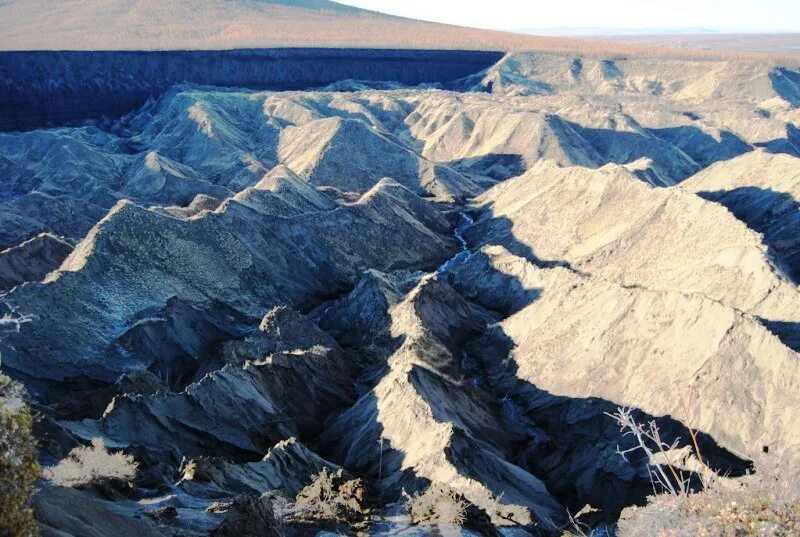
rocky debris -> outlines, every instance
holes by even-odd
[[[147,356],[149,360],[148,369],[144,372],[135,370],[122,375],[116,384],[127,379],[138,379],[138,383],[145,382],[144,386],[123,386],[116,392],[120,395],[131,394],[149,395],[161,387],[170,390],[179,391],[191,382],[200,378],[206,371],[207,365],[212,359],[209,351],[222,341],[237,337],[242,337],[250,331],[250,319],[225,304],[215,301],[197,304],[171,296],[161,308],[153,308],[138,312],[131,321],[131,326],[114,343],[124,353],[135,356]]]
[[[208,497],[217,497],[232,493],[239,494],[258,494],[277,490],[292,499],[311,482],[313,476],[320,474],[325,469],[335,474],[340,468],[336,465],[319,457],[294,438],[280,442],[272,447],[261,461],[239,464],[234,464],[219,458],[203,457],[189,461],[184,464],[179,486],[187,492],[195,496]]]
[[[52,414],[60,419],[69,419],[77,417],[98,417],[102,415],[112,400],[116,397],[128,394],[133,395],[153,395],[159,391],[167,391],[171,389],[154,373],[143,369],[143,371],[134,371],[121,375],[114,384],[108,385],[73,388],[72,390],[67,389],[66,393],[58,397],[58,402],[54,403],[49,409]]]
[[[275,442],[298,434],[296,424],[282,413],[265,388],[264,383],[269,367],[265,362],[257,364],[249,362],[241,366],[229,366],[210,374],[180,393],[158,393],[152,396],[127,395],[115,398],[99,422],[88,421],[70,426],[75,433],[82,436],[103,435],[141,455],[147,463],[162,461],[177,464],[185,457],[197,457],[204,454],[223,455],[240,460],[260,456]]]
[[[44,232],[76,241],[85,235],[107,212],[102,206],[83,199],[61,195],[52,195],[37,191],[32,192],[13,197],[0,203],[0,248],[11,248]]]
[[[320,430],[325,419],[335,410],[348,406],[355,398],[353,387],[357,363],[329,336],[298,313],[284,307],[278,307],[266,314],[258,331],[251,337],[225,343],[221,349],[224,362],[179,392],[160,391],[150,394],[126,393],[115,398],[98,421],[87,420],[70,426],[76,434],[84,436],[102,435],[141,454],[141,458],[149,464],[157,462],[177,464],[185,457],[196,458],[205,455],[229,457],[242,462],[264,454],[274,443],[293,437],[305,438]]]
[[[275,517],[272,504],[267,494],[258,496],[241,495],[234,500],[227,510],[224,521],[221,526],[211,534],[215,537],[281,537],[283,533],[279,524]]]
[[[188,167],[207,183],[206,189],[223,187],[231,192],[237,192],[256,183],[277,163],[275,149],[279,128],[274,122],[261,116],[260,103],[240,93],[210,88],[206,91],[184,86],[177,86],[170,89],[156,102],[142,108],[125,126],[129,128],[124,134],[131,136],[131,143]]]
[[[308,319],[292,309],[285,307],[276,307],[270,311],[262,318],[257,335],[248,341],[253,347],[252,352],[264,355],[280,352],[288,352],[317,347],[321,347],[341,355],[343,351],[332,337]]]
[[[159,391],[164,389],[164,386],[160,379],[153,373],[149,371],[135,371],[133,372],[124,374],[114,384],[116,395],[132,394],[145,395],[153,395]]]
[[[523,257],[513,255],[502,246],[492,245],[471,253],[464,263],[455,270],[449,281],[462,296],[479,305],[507,316],[517,312],[535,301],[543,290],[536,286],[540,283],[536,267]]]
[[[617,129],[583,127],[577,124],[571,125],[583,138],[587,140],[600,156],[599,162],[633,166],[644,161],[647,166],[638,166],[648,173],[639,178],[658,186],[668,186],[676,184],[700,170],[701,166],[690,157],[679,145],[683,145],[683,135],[666,140],[643,128],[634,121],[627,118],[622,118],[629,126]],[[656,182],[647,179],[651,176],[657,178]],[[748,151],[750,146],[745,146]],[[702,136],[701,132],[696,136]]]
[[[310,316],[316,320],[320,327],[332,335],[343,346],[357,349],[372,357],[383,357],[390,349],[394,340],[390,330],[391,322],[390,309],[402,300],[406,293],[417,284],[422,274],[405,272],[385,273],[369,269],[362,277],[353,290],[345,296],[331,303],[323,303]]]
[[[688,388],[678,380],[675,388],[651,389],[673,373],[668,351],[647,354],[648,345],[660,337],[638,328],[622,334],[615,328],[637,322],[650,325],[666,313],[659,304],[644,300],[653,313],[619,313],[621,305],[599,290],[603,285],[618,287],[608,282],[574,273],[563,267],[541,268],[499,246],[488,246],[475,253],[450,276],[454,286],[482,303],[496,291],[511,293],[513,307],[502,312],[509,317],[466,345],[473,367],[482,372],[481,381],[503,404],[503,417],[508,431],[517,431],[525,437],[514,460],[542,478],[549,489],[574,513],[589,503],[597,508],[590,516],[595,523],[614,521],[623,506],[642,502],[652,491],[646,460],[630,454],[624,461],[617,454],[631,442],[604,414],[615,412],[621,403],[652,410],[651,400],[663,400],[675,403],[666,414],[649,414],[636,419],[656,422],[665,438],[690,438],[687,428],[666,416],[679,416],[694,427],[697,419],[680,413],[709,403],[702,393],[704,387]],[[700,432],[703,453],[712,460],[712,466],[739,475],[748,469],[748,463],[719,448],[712,437]],[[609,384],[608,371],[631,371],[621,378],[639,379],[649,388],[639,391],[635,400],[593,384],[596,375],[602,383]],[[595,347],[602,339],[615,349],[613,361],[588,372],[566,357],[570,349],[586,347],[587,356],[606,357],[608,352]],[[651,379],[646,371],[618,363],[618,357],[639,347],[643,349],[630,363],[651,363],[647,371],[663,369],[654,364],[663,361],[666,373],[660,372],[658,381]],[[587,293],[573,302],[560,302],[584,285]],[[592,331],[598,324],[596,317],[612,328],[608,334]],[[537,332],[536,315],[549,316],[543,332]],[[560,324],[559,319],[571,328],[552,334],[547,330]],[[646,290],[631,288],[622,291],[635,296],[649,294]],[[708,421],[721,421],[731,408],[726,407]],[[561,279],[569,281],[557,290],[547,283]],[[611,317],[594,308],[595,303],[615,312]],[[717,398],[725,399],[726,384],[717,380],[721,393]],[[569,304],[575,304],[566,317],[560,315]],[[683,341],[681,356],[692,346]],[[665,319],[666,326],[677,325],[673,319]],[[596,387],[581,391],[588,383]],[[698,333],[703,332],[702,323],[697,326]],[[523,371],[537,371],[528,377]],[[681,336],[691,338],[691,330]],[[754,329],[765,331],[755,323]],[[675,378],[683,378],[678,370]]]
[[[191,202],[203,203],[204,198],[196,198],[203,195],[207,204],[209,200],[218,199],[224,199],[234,194],[226,187],[205,181],[198,172],[188,166],[172,160],[152,150],[144,155],[143,159],[134,163],[127,171],[128,176],[119,192],[121,196],[130,199],[147,200],[151,203],[162,205],[184,205]]]
[[[61,424],[52,417],[49,412],[45,413],[43,411],[34,423],[34,434],[38,442],[40,462],[52,464],[66,457],[72,450],[80,445],[78,439],[73,435]]]
[[[533,95],[550,92],[580,91],[588,95],[629,94],[653,95],[664,101],[675,100],[690,103],[702,102],[713,98],[729,100],[746,100],[753,103],[765,101],[778,95],[769,69],[754,62],[738,62],[706,60],[693,61],[682,58],[660,60],[658,72],[654,72],[651,60],[643,58],[615,59],[581,57],[577,58],[566,55],[529,53],[511,53],[486,72],[481,84],[485,87],[491,81],[493,92],[508,95]]]
[[[321,428],[323,421],[335,410],[354,400],[352,381],[357,376],[359,363],[356,357],[342,350],[333,338],[321,330],[308,319],[295,311],[284,307],[278,307],[267,313],[260,324],[258,333],[253,337],[230,343],[223,348],[223,354],[230,353],[233,357],[261,360],[271,365],[267,383],[273,400],[281,402],[282,412],[296,422],[302,437],[312,435]]]
[[[784,122],[773,118],[756,118],[749,103],[735,101],[724,108],[705,101],[700,107],[714,107],[709,116],[730,117],[735,130],[722,130],[713,123],[695,115],[685,116],[686,104],[662,99],[618,96],[604,98],[567,88],[552,95],[539,95],[514,100],[515,106],[496,106],[490,98],[476,96],[455,102],[443,96],[433,95],[421,100],[416,110],[408,117],[413,135],[424,142],[423,155],[437,161],[449,161],[450,165],[465,172],[472,170],[501,180],[521,174],[540,159],[552,160],[564,166],[575,165],[594,167],[611,162],[622,165],[642,167],[637,174],[642,180],[660,186],[668,186],[685,179],[698,170],[714,162],[731,158],[751,150],[753,146],[785,138],[786,121],[797,121],[790,112],[781,112]],[[765,132],[752,129],[752,123],[760,123]],[[645,102],[651,102],[651,111],[642,110]],[[750,117],[752,122],[741,121],[741,117]],[[585,104],[592,101],[592,108],[588,111]]]
[[[123,396],[114,400],[99,423],[102,433],[118,442],[143,451],[150,459],[177,462],[184,457],[195,457],[205,454],[228,456],[239,460],[263,453],[275,442],[314,431],[324,414],[347,405],[351,400],[351,383],[345,378],[337,382],[308,375],[326,370],[333,374],[346,375],[328,356],[310,351],[273,355],[263,360],[225,367],[210,374],[180,393],[158,393],[153,396]],[[139,424],[135,429],[130,426],[133,421]]]
[[[282,136],[278,152],[280,160],[284,162],[299,175],[315,186],[331,186],[343,191],[364,192],[370,189],[383,177],[392,177],[419,194],[423,193],[419,186],[419,158],[410,151],[375,132],[363,122],[353,119],[327,118],[314,121],[302,126],[288,127]],[[359,141],[355,149],[353,143],[354,139]]]
[[[58,268],[64,260],[72,252],[72,246],[66,240],[47,233],[43,233],[17,246],[0,252],[0,291],[6,291],[20,284],[31,281],[40,281],[50,272]]]
[[[649,162],[637,175],[657,185],[669,185],[714,162],[730,158],[759,145],[791,153],[798,119],[796,109],[781,91],[776,72],[764,64],[722,61],[718,62],[662,59],[654,76],[652,63],[633,59],[609,61],[558,54],[510,54],[472,87],[483,90],[490,83],[493,93],[456,94],[441,91],[397,90],[338,93],[324,92],[256,93],[180,85],[127,117],[112,134],[95,127],[2,135],[0,169],[8,179],[0,192],[7,224],[0,235],[0,247],[10,247],[46,230],[78,241],[121,197],[143,204],[190,204],[198,194],[223,199],[254,186],[282,159],[297,171],[321,176],[329,164],[341,174],[322,180],[347,192],[359,181],[359,193],[387,174],[418,192],[428,192],[443,200],[463,201],[491,185],[494,180],[516,176],[543,158],[565,165],[597,166],[610,162],[626,165]],[[570,74],[575,61],[582,66],[579,78]],[[529,86],[535,91],[508,91],[508,87]],[[508,93],[524,93],[527,97],[510,100]],[[179,211],[173,206],[170,210],[185,217],[194,210]],[[758,81],[756,85],[742,84],[743,79]]]
[[[95,492],[103,498],[112,501],[120,501],[132,499],[136,496],[136,491],[134,485],[131,481],[112,477],[100,477],[95,479],[88,485],[84,487],[74,487],[80,490],[82,488]]]
[[[145,514],[159,523],[167,526],[171,526],[175,525],[178,515],[178,509],[174,506],[167,506],[158,508],[154,511]]]
[[[482,331],[485,322],[477,311],[436,276],[432,275],[424,278],[391,312],[391,333],[402,342],[388,359],[389,366],[375,386],[347,410],[330,423],[321,437],[324,452],[348,469],[377,479],[386,496],[399,494],[402,487],[416,491],[424,480],[456,489],[475,502],[502,495],[491,515],[497,524],[539,524],[552,529],[561,521],[561,511],[542,483],[531,474],[507,461],[514,435],[496,430],[502,411],[488,394],[468,381],[461,366],[461,345]]]
[[[109,535],[124,537],[157,537],[163,535],[155,526],[145,519],[133,518],[116,512],[111,503],[99,500],[84,492],[69,488],[51,486],[40,489],[33,498],[37,518],[43,536],[50,537],[105,537]]]
[[[0,162],[4,172],[4,186],[0,188],[1,219],[0,248],[8,248],[44,232],[77,241],[99,220],[118,198],[112,191],[122,176],[132,157],[123,153],[118,138],[95,127],[85,127],[62,131],[36,131],[0,136],[3,157]]]
[[[515,159],[509,157],[515,155],[525,169],[544,158],[562,165],[580,165],[594,167],[602,162],[602,158],[595,148],[572,126],[557,115],[533,110],[509,110],[502,107],[480,106],[486,103],[475,103],[478,105],[466,110],[472,118],[469,124],[470,129],[453,132],[452,127],[447,124],[434,131],[430,138],[423,138],[426,144],[422,154],[430,154],[438,159],[465,163],[469,169],[494,175],[490,170],[497,164],[496,155],[505,156],[512,170],[518,170]],[[414,129],[433,128],[425,124],[438,117],[428,118],[422,116]],[[500,172],[503,179],[511,175]]]

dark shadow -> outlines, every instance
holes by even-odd
[[[653,491],[645,456],[633,452],[626,461],[616,451],[634,446],[629,437],[623,435],[614,421],[605,414],[617,411],[617,403],[597,398],[574,398],[553,395],[518,377],[515,362],[509,359],[513,344],[495,321],[536,302],[543,290],[525,288],[516,277],[488,269],[479,273],[469,259],[454,272],[445,276],[458,293],[478,306],[498,313],[486,315],[486,328],[470,337],[469,333],[458,334],[450,341],[449,352],[463,356],[456,371],[448,370],[448,376],[462,377],[467,381],[458,388],[425,368],[414,366],[408,377],[417,394],[427,401],[437,422],[454,424],[454,438],[446,451],[448,459],[462,475],[480,481],[486,477],[476,450],[491,450],[503,459],[542,480],[556,499],[574,514],[588,503],[603,511],[594,522],[614,522],[625,507],[644,504]],[[398,337],[375,362],[376,367],[361,379],[364,393],[353,409],[345,411],[338,419],[348,419],[334,430],[354,431],[343,452],[340,438],[322,436],[321,452],[335,462],[346,463],[348,446],[376,444],[382,434],[375,393],[371,391],[389,370],[381,364],[405,341]],[[385,442],[380,450],[366,450],[370,457],[347,466],[348,470],[377,482],[380,478],[388,500],[403,487],[410,491],[427,486],[427,481],[402,468],[404,453]],[[504,237],[503,247],[541,267],[571,267],[564,261],[539,259],[530,247],[514,238],[510,220],[499,218],[483,218],[466,233],[473,256],[483,255],[475,251],[482,245],[493,242],[480,239]],[[751,469],[751,465],[720,447],[707,433],[699,432],[699,440],[704,459],[714,468],[733,476],[738,476]],[[634,414],[639,422],[655,420],[667,442],[680,439],[682,447],[692,441],[689,431],[683,424],[669,416],[653,416],[637,410]],[[364,338],[340,329],[333,331],[342,343],[354,344],[363,350]],[[493,416],[492,423],[484,422],[473,416]],[[702,487],[696,478],[691,478],[692,487]],[[388,331],[389,322],[376,325]],[[364,425],[364,416],[370,416],[371,423]],[[394,474],[394,481],[387,482],[386,477]],[[468,276],[459,279],[459,270]],[[463,411],[475,404],[471,413]],[[506,433],[498,436],[498,428]]]
[[[602,63],[602,73],[605,79],[615,79],[623,77],[623,72],[619,68],[616,63],[612,60],[604,60]]]
[[[387,503],[397,501],[403,490],[412,492],[424,490],[430,485],[430,481],[417,475],[409,468],[403,469],[405,453],[395,448],[384,436],[384,428],[379,418],[378,401],[374,389],[390,371],[386,361],[405,342],[405,336],[390,337],[388,324],[383,324],[387,332],[379,331],[372,335],[377,336],[385,346],[378,354],[373,347],[367,349],[365,340],[354,340],[349,333],[331,332],[349,352],[360,353],[364,359],[364,368],[361,375],[354,379],[354,383],[361,394],[352,406],[332,416],[318,438],[310,445],[323,457],[342,466],[354,475],[365,478],[378,502]],[[349,451],[357,446],[368,446],[360,454],[367,455],[356,460],[349,460]],[[337,434],[345,430],[349,436],[345,440]],[[369,446],[375,447],[370,451]]]
[[[769,73],[769,77],[775,92],[782,98],[788,102],[794,107],[800,107],[800,72],[793,71],[785,68],[777,68]]]
[[[504,57],[502,52],[482,51],[273,48],[214,51],[29,51],[0,53],[0,70],[6,81],[0,89],[0,131],[19,130],[57,126],[93,119],[117,118],[159,96],[176,84],[187,83],[212,86],[275,90],[301,90],[328,85],[343,80],[358,80],[374,82],[393,82],[412,86],[437,82],[447,86],[490,67]]]
[[[722,204],[738,219],[745,223],[749,228],[762,234],[764,243],[768,246],[768,254],[775,264],[785,271],[795,283],[800,282],[800,204],[790,194],[752,186],[748,186],[729,190],[698,192],[698,195],[707,200]]]
[[[247,319],[239,312],[217,301],[200,304],[191,304],[173,296],[162,309],[142,311],[130,321],[131,327],[113,342],[110,355],[123,356],[132,363],[145,364],[159,384],[158,388],[168,392],[180,392],[209,372],[220,369],[223,365],[216,361],[217,344],[228,340],[243,337],[251,331],[258,319]],[[121,382],[130,375],[126,373],[115,384],[77,379],[67,379],[60,381],[45,381],[46,400],[51,401],[54,418],[70,420],[99,419],[113,398],[124,394],[139,395],[136,383]]]
[[[786,129],[786,137],[772,140],[755,144],[758,147],[763,147],[767,152],[777,154],[786,154],[800,158],[800,130],[792,124],[787,124]]]
[[[553,395],[518,377],[516,363],[508,358],[514,345],[498,324],[471,343],[470,351],[480,365],[495,397],[503,400],[507,429],[526,434],[526,439],[518,445],[515,463],[543,480],[552,494],[574,514],[587,504],[601,510],[599,519],[605,522],[614,522],[625,507],[633,505],[644,505],[654,491],[648,470],[648,461],[642,452],[633,452],[624,459],[617,452],[635,447],[633,439],[623,434],[613,419],[605,414],[617,412],[618,403],[598,398],[574,398]],[[730,476],[741,476],[752,469],[751,463],[738,457],[719,446],[710,435],[700,432],[698,438],[704,459],[715,470]],[[691,436],[687,427],[670,416],[655,416],[634,409],[634,417],[638,423],[655,422],[667,443],[678,439],[680,446],[691,445]],[[699,491],[702,484],[696,479],[692,479],[692,487]]]
[[[780,339],[782,343],[796,352],[800,352],[800,323],[796,322],[776,321],[763,318],[758,318],[759,322],[773,334]]]
[[[527,288],[514,276],[493,270],[481,271],[479,267],[470,266],[471,259],[467,259],[467,268],[471,273],[471,278],[457,281],[450,274],[448,281],[458,292],[462,297],[496,315],[498,320],[512,315],[541,297],[542,289],[536,288]],[[471,258],[483,254],[472,252]]]
[[[521,175],[527,170],[522,156],[514,154],[489,154],[481,156],[459,159],[447,162],[446,165],[458,171],[470,174],[476,174],[485,176],[498,181],[506,180]]]
[[[211,371],[219,369],[223,364],[214,364],[213,351],[219,342],[245,337],[257,320],[245,318],[241,313],[215,300],[201,306],[193,305],[176,297],[168,299],[166,305],[157,312],[139,312],[138,318],[131,319],[132,327],[117,340],[117,353],[124,356],[139,355],[150,358],[148,370],[157,375],[166,388],[179,392]]]
[[[540,258],[530,246],[516,239],[513,232],[513,221],[505,217],[492,217],[492,203],[483,206],[480,215],[475,214],[475,225],[465,232],[465,236],[471,248],[476,249],[486,245],[497,244],[491,239],[504,238],[500,244],[513,254],[523,258],[539,268],[548,268],[563,267],[580,274],[567,260],[553,260]]]
[[[647,131],[659,138],[667,141],[688,155],[697,163],[704,168],[718,161],[729,160],[752,150],[751,146],[740,137],[728,131],[721,131],[719,140],[697,128],[693,126],[680,126],[665,128],[648,128]]]
[[[685,126],[655,129],[644,129],[646,133],[584,127],[576,123],[567,122],[569,126],[584,138],[599,154],[605,163],[629,164],[643,158],[651,159],[657,171],[676,183],[680,182],[705,167],[715,162],[729,159],[752,150],[751,146],[731,132],[723,131],[719,140],[693,126]]]
[[[480,386],[491,393],[493,398],[501,403],[505,429],[518,438],[513,457],[510,461],[544,481],[551,493],[574,514],[587,504],[601,510],[594,522],[614,522],[625,507],[644,504],[653,491],[647,460],[641,452],[631,453],[625,461],[616,451],[633,447],[632,438],[623,435],[616,423],[606,414],[615,412],[620,404],[599,398],[579,398],[554,395],[519,377],[516,364],[510,357],[514,344],[499,324],[489,325],[483,334],[465,344],[466,354],[463,363],[469,375],[481,380]],[[498,243],[516,255],[523,257],[538,266],[548,268],[559,266],[570,268],[567,262],[555,260],[542,262],[529,247],[514,237],[511,220],[493,217],[490,208],[468,234],[474,251],[480,245]],[[547,289],[535,289],[518,295],[523,299],[509,308],[504,304],[498,305],[498,300],[479,288],[482,282],[488,282],[491,291],[521,289],[522,285],[514,276],[475,274],[476,278],[465,278],[454,286],[464,296],[507,315],[533,304]],[[752,469],[751,463],[738,457],[718,445],[711,436],[701,431],[698,437],[704,460],[714,469],[731,476],[740,476]],[[654,416],[635,409],[634,414],[638,423],[655,421],[667,442],[679,439],[681,446],[690,445],[691,436],[687,427],[670,416]],[[691,486],[699,491],[702,486],[696,476],[691,479]]]
[[[613,129],[593,128],[584,127],[576,123],[566,122],[573,130],[581,136],[595,149],[602,159],[602,164],[613,163],[621,165],[632,163],[643,158],[648,158],[652,160],[655,167],[672,181],[679,182],[700,170],[699,165],[682,153],[671,143],[655,136],[646,136],[638,132],[622,131]]]
[[[368,361],[374,365],[358,380],[364,393],[354,406],[332,419],[316,446],[320,453],[373,483],[379,482],[384,501],[396,501],[403,489],[410,493],[425,490],[431,482],[409,469],[405,452],[383,439],[384,426],[381,419],[375,387],[389,374],[400,374],[408,386],[391,386],[391,390],[409,390],[426,402],[436,423],[452,424],[454,430],[441,454],[462,476],[486,483],[488,476],[503,476],[507,483],[514,483],[518,477],[502,465],[498,459],[512,463],[513,446],[525,438],[511,431],[499,435],[502,408],[483,387],[480,377],[469,377],[472,369],[462,359],[464,343],[476,337],[498,316],[457,299],[453,302],[472,310],[469,314],[448,301],[456,296],[443,281],[446,276],[441,274],[439,282],[425,284],[436,287],[432,292],[428,286],[415,300],[415,313],[430,332],[409,343],[405,335],[392,338],[388,333],[391,327],[388,303],[380,311],[364,308],[362,317],[349,316],[344,313],[358,309],[344,303],[332,306],[339,311],[319,312],[320,325],[345,344],[355,345],[354,351],[370,355]],[[392,372],[386,363],[403,346],[407,352],[416,354],[419,361],[400,373]],[[356,303],[368,292],[360,283],[354,292]],[[355,319],[350,327],[337,326],[336,320],[344,317]],[[490,480],[487,486],[497,494],[503,493]],[[379,349],[371,345],[375,341],[383,342]],[[385,397],[401,397],[401,392]],[[386,412],[383,399],[380,411]]]
[[[583,61],[579,58],[574,58],[571,64],[570,71],[573,77],[576,78],[580,77],[583,70]]]

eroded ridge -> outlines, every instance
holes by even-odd
[[[797,105],[769,66],[731,62],[679,63],[609,59],[526,53],[509,55],[482,73],[459,81],[460,91],[426,88],[371,89],[353,81],[322,90],[273,92],[180,86],[116,122],[0,135],[0,311],[2,370],[23,383],[42,418],[36,429],[48,478],[35,499],[42,527],[74,536],[117,528],[121,535],[235,535],[248,527],[291,534],[322,531],[425,534],[431,524],[456,523],[469,531],[490,536],[513,530],[554,536],[575,521],[609,529],[627,506],[642,504],[652,492],[650,459],[640,453],[618,456],[634,445],[608,414],[627,406],[643,422],[653,421],[676,448],[702,451],[704,465],[735,480],[762,457],[798,460],[799,346]],[[74,475],[91,456],[121,465],[110,474]],[[67,516],[80,503],[86,517]],[[456,511],[438,513],[441,502]]]

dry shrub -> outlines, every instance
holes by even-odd
[[[652,497],[646,507],[632,507],[624,510],[618,525],[618,537],[757,537],[786,537],[800,535],[800,470],[796,463],[765,458],[755,463],[757,471],[737,480],[715,475],[703,461],[695,432],[690,429],[693,445],[678,449],[677,443],[668,443],[661,438],[658,428],[653,422],[641,424],[634,420],[629,409],[620,408],[617,413],[611,415],[629,435],[634,436],[637,442],[633,449],[619,452],[623,457],[631,450],[642,450],[648,455],[654,487],[659,487],[668,493]],[[693,492],[688,485],[690,474],[699,475],[704,486],[701,492]]]
[[[38,535],[38,529],[34,522],[30,501],[39,473],[39,467],[36,460],[36,446],[32,434],[33,418],[29,409],[23,402],[22,389],[5,376],[0,375],[0,537],[25,537]]]
[[[440,486],[431,486],[424,493],[415,495],[408,502],[409,512],[414,523],[431,526],[439,526],[460,528],[465,524],[468,502],[460,495],[448,488]]]
[[[62,486],[77,487],[89,486],[103,479],[115,479],[125,481],[130,481],[135,477],[138,465],[132,457],[120,452],[116,453],[109,452],[101,438],[94,438],[91,446],[81,447],[73,449],[67,457],[59,462],[56,466],[45,470],[44,477],[54,483]]]
[[[674,496],[681,496],[690,493],[691,470],[679,462],[691,459],[701,471],[697,472],[704,481],[711,480],[711,472],[707,471],[697,439],[696,431],[689,429],[693,444],[680,449],[680,438],[670,442],[663,438],[655,419],[642,424],[634,418],[632,409],[620,406],[615,414],[605,414],[617,422],[624,437],[632,436],[635,441],[632,447],[624,450],[618,449],[619,455],[626,460],[629,453],[640,451],[646,455],[649,466],[650,476],[654,491],[665,491]]]
[[[498,499],[491,495],[488,491],[482,494],[477,504],[467,499],[464,495],[457,492],[445,485],[432,485],[423,493],[407,498],[407,505],[412,522],[417,525],[444,530],[459,532],[461,528],[467,529],[485,537],[500,537],[500,533],[493,523],[489,512],[496,514],[502,518],[502,514],[507,506],[503,506]]]
[[[342,470],[332,473],[327,468],[323,468],[321,472],[313,478],[312,482],[298,493],[294,504],[287,517],[290,521],[303,523],[314,522],[326,523],[334,525],[343,524],[355,526],[363,525],[370,512],[366,504],[366,488],[362,479],[347,479]]]
[[[678,496],[663,495],[652,498],[647,506],[625,510],[619,523],[619,537],[641,537],[655,535],[666,537],[747,537],[751,536],[784,537],[800,535],[800,471],[784,463],[761,461],[756,463],[757,472],[734,481],[719,481],[700,493]]]

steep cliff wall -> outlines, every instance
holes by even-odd
[[[121,115],[143,104],[147,99],[158,95],[173,85],[185,82],[208,85],[284,90],[317,87],[349,79],[417,85],[423,83],[448,83],[486,69],[501,59],[503,54],[495,52],[353,49],[261,49],[255,50],[200,51],[120,52],[103,51],[15,52],[0,53],[0,130],[25,130],[38,127],[62,125],[71,121]]]

